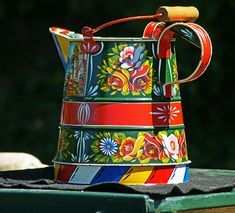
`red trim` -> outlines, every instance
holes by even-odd
[[[192,23],[188,23],[188,25],[189,25],[195,29],[200,37],[203,44],[203,51],[201,57],[201,63],[200,67],[199,67],[197,72],[193,77],[192,79],[194,80],[195,79],[202,75],[205,71],[210,62],[212,53],[212,46],[210,38],[206,31],[200,26],[196,24]]]
[[[195,80],[196,79],[204,73],[208,65],[209,65],[212,53],[212,46],[209,35],[207,33],[202,27],[196,24],[192,23],[176,23],[167,27],[162,33],[159,39],[158,45],[157,54],[159,58],[169,58],[170,56],[170,46],[171,40],[174,35],[173,31],[174,27],[182,26],[186,28],[189,28],[195,32],[197,36],[200,41],[201,57],[198,64],[197,68],[194,70],[190,76],[185,78],[186,79],[180,79],[176,81],[167,83],[165,85],[177,83],[184,83]]]
[[[153,170],[151,174],[145,183],[146,184],[163,184],[167,183],[175,167],[176,166],[165,166],[161,168],[157,167]]]
[[[77,166],[75,165],[59,165],[59,170],[57,175],[58,176],[54,178],[58,180],[60,181],[67,182],[68,182],[72,174],[73,173]]]
[[[165,24],[162,22],[151,22],[147,24],[144,30],[143,35],[144,38],[152,38],[156,39],[159,38],[159,37],[161,33],[165,27]]]
[[[168,98],[172,97],[172,85],[166,85],[165,88],[165,97]]]
[[[115,126],[160,126],[179,125],[183,125],[183,118],[182,111],[181,102],[157,103],[105,103],[91,102],[87,103],[75,102],[64,102],[63,104],[61,116],[61,123],[67,125],[101,125],[108,126],[106,125]]]
[[[171,44],[174,34],[172,31],[168,30],[167,29],[164,33],[164,37],[163,35],[159,41],[159,47],[158,54],[158,58],[170,58],[171,54]]]

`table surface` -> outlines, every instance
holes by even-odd
[[[141,193],[137,191],[133,191],[132,193],[124,192],[108,192],[108,190],[100,191],[92,191],[93,187],[86,191],[86,188],[80,190],[56,189],[37,188],[32,189],[23,183],[27,180],[13,180],[5,177],[5,183],[1,185],[0,192],[0,212],[25,212],[23,213],[30,212],[58,212],[58,213],[67,211],[82,212],[90,212],[103,213],[110,212],[114,213],[117,212],[121,213],[128,212],[146,212],[150,213],[155,212],[220,212],[235,212],[235,171],[227,170],[194,169],[193,172],[206,175],[213,180],[213,177],[221,177],[227,181],[231,179],[230,187],[223,188],[204,192],[202,191],[179,193],[174,194],[174,190],[167,194]],[[14,182],[14,187],[10,187],[6,184],[8,180],[9,183]],[[173,186],[164,185],[163,187],[168,188]],[[0,173],[0,177],[5,176]],[[231,183],[233,183],[233,187],[231,187]],[[156,190],[159,188],[156,185]],[[52,182],[51,185],[56,184]]]

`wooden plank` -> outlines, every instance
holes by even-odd
[[[191,210],[190,212],[192,212],[192,210],[201,209],[216,208],[230,206],[235,206],[235,188],[232,192],[218,193],[206,194],[194,195],[180,196],[172,197],[168,197],[164,199],[155,201],[155,211],[158,212],[169,212],[186,211]]]
[[[231,207],[226,207],[212,208],[204,209],[200,209],[185,211],[179,211],[176,213],[234,213],[235,211],[235,206],[229,206]]]

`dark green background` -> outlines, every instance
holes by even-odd
[[[153,14],[160,5],[193,5],[199,8],[201,18],[196,22],[207,30],[211,37],[213,45],[213,58],[207,72],[197,81],[181,86],[187,140],[189,152],[189,157],[192,161],[192,167],[235,169],[235,149],[234,112],[235,108],[234,95],[234,79],[235,75],[234,64],[234,43],[235,33],[233,29],[235,25],[235,1],[230,0],[224,1],[219,0],[195,1],[186,0],[182,1],[147,0],[143,1],[111,0],[107,1],[97,0],[69,0],[65,1],[59,0],[38,1],[34,0],[11,1],[7,0],[0,0],[0,20],[1,34],[0,49],[1,53],[0,60],[1,69],[0,74],[0,151],[19,151],[28,152],[35,155],[45,163],[50,163],[56,150],[58,134],[58,128],[62,95],[64,71],[51,36],[47,29],[51,26],[58,26],[79,32],[84,25],[95,27],[111,20],[129,16]],[[141,36],[143,30],[148,21],[137,21],[121,24],[100,31],[97,35],[104,36]],[[195,54],[189,47],[178,51],[180,70],[192,70],[191,61]]]

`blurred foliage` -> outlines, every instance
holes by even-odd
[[[206,73],[198,80],[189,84],[181,86],[189,156],[192,161],[192,167],[235,169],[235,151],[234,114],[235,104],[233,100],[234,94],[234,85],[233,80],[235,76],[233,55],[235,32],[234,28],[235,24],[235,1],[230,0],[224,1],[215,0],[199,1],[186,0],[170,1],[162,0],[157,1],[151,0],[139,1],[111,0],[107,1],[99,0],[63,0],[52,0],[48,1],[30,0],[13,1],[1,0],[0,5],[1,40],[0,45],[1,55],[0,59],[1,67],[0,101],[1,135],[1,151],[19,151],[28,152],[37,156],[45,163],[49,163],[54,156],[57,144],[58,128],[62,95],[64,72],[48,28],[54,26],[65,28],[79,32],[84,25],[95,27],[111,20],[129,16],[153,14],[160,5],[193,5],[199,8],[200,17],[197,23],[206,28],[211,37],[214,49],[212,61]],[[103,30],[97,34],[101,36],[140,36],[148,20],[119,24]],[[182,61],[182,70],[192,70],[192,65],[190,61],[194,56],[194,52],[185,47],[179,54],[179,65]]]

